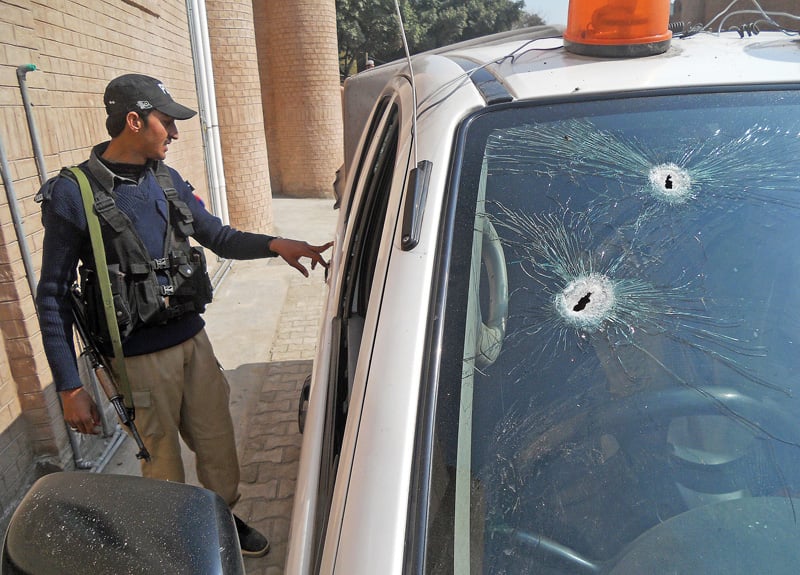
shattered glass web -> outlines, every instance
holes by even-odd
[[[634,240],[627,246],[608,244],[595,251],[589,247],[594,244],[590,225],[584,214],[547,214],[532,216],[509,211],[497,204],[496,227],[507,230],[506,243],[519,258],[518,266],[532,282],[532,286],[520,286],[516,293],[534,304],[521,310],[517,327],[507,337],[513,342],[527,335],[539,335],[541,344],[536,362],[544,363],[553,352],[566,351],[572,346],[601,345],[617,350],[622,346],[630,346],[641,353],[640,360],[655,359],[641,342],[641,335],[659,335],[703,354],[761,385],[790,393],[751,372],[736,358],[764,356],[766,350],[750,341],[726,334],[724,329],[738,326],[742,320],[713,318],[704,307],[699,284],[702,278],[676,278],[675,284],[664,286],[651,284],[642,274],[659,265],[659,259],[636,247],[640,243]]]
[[[800,193],[786,194],[787,187],[797,188],[798,174],[786,171],[784,157],[800,157],[800,133],[755,125],[732,137],[717,129],[710,138],[671,142],[657,152],[641,142],[616,135],[585,120],[571,120],[541,126],[523,126],[496,133],[487,144],[491,175],[520,174],[553,184],[557,177],[567,177],[570,189],[590,189],[595,197],[579,212],[569,209],[570,194],[552,194],[551,208],[536,215],[510,210],[499,200],[491,217],[498,229],[506,229],[506,241],[530,281],[511,288],[544,302],[526,309],[508,339],[512,344],[523,335],[544,334],[536,361],[546,361],[547,354],[586,342],[589,337],[604,337],[608,346],[639,345],[631,338],[638,331],[662,335],[706,355],[760,385],[781,389],[748,370],[738,357],[764,356],[766,350],[749,339],[726,334],[743,321],[732,310],[710,316],[703,299],[704,265],[704,229],[713,225],[714,218],[727,218],[743,202],[800,208]],[[657,285],[652,280],[671,249],[686,249],[686,231],[695,233],[680,274]],[[595,239],[594,228],[604,230],[601,244]],[[585,293],[570,294],[582,281]],[[564,302],[576,298],[571,307]]]
[[[794,347],[800,322],[794,306],[783,303],[798,277],[793,250],[773,238],[795,229],[800,201],[799,173],[786,169],[786,158],[800,158],[800,131],[755,122],[737,129],[718,127],[705,134],[679,129],[669,138],[643,138],[619,133],[584,119],[497,130],[487,144],[489,175],[486,212],[502,237],[511,281],[509,328],[498,364],[487,369],[483,385],[500,387],[486,393],[501,405],[475,410],[476,429],[493,420],[483,410],[503,414],[490,433],[474,441],[489,441],[485,454],[492,478],[505,494],[494,514],[509,519],[525,504],[526,474],[537,474],[535,464],[557,457],[590,459],[604,456],[589,445],[552,443],[564,421],[580,415],[603,396],[627,397],[643,390],[676,387],[689,389],[755,437],[794,449],[798,446],[796,434],[740,412],[703,388],[710,383],[740,387],[753,397],[794,403],[798,360]],[[538,493],[534,503],[546,517],[547,494]],[[759,265],[739,262],[762,258],[764,273],[752,273]],[[783,472],[775,462],[768,465],[782,478]],[[553,499],[562,498],[551,485]]]

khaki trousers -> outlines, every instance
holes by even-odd
[[[149,463],[142,460],[141,469],[144,477],[180,482],[185,482],[185,475],[181,454],[180,437],[195,454],[198,479],[203,486],[218,493],[229,505],[233,505],[239,497],[238,487],[240,475],[232,421],[229,408],[229,386],[204,329],[195,336],[176,346],[146,355],[129,357],[125,361],[135,409],[135,424],[151,456]]]

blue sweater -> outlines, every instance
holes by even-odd
[[[46,182],[36,197],[42,204],[42,220],[45,231],[42,255],[42,269],[36,296],[40,324],[45,352],[58,392],[81,387],[73,342],[73,324],[69,288],[76,281],[78,261],[94,266],[87,223],[79,187],[70,178],[58,176]],[[154,175],[154,165],[148,165],[137,182],[114,175],[99,159],[109,143],[103,143],[94,148],[88,161],[81,164],[107,189],[112,189],[117,206],[131,221],[152,258],[163,257],[169,210],[168,203]],[[172,179],[180,198],[190,209],[194,218],[194,240],[224,258],[245,260],[277,256],[268,247],[272,236],[242,232],[223,225],[219,219],[206,211],[192,193],[192,187],[170,167]],[[122,344],[125,356],[141,355],[161,350],[182,343],[197,334],[205,325],[199,314],[191,313],[162,325],[143,327],[133,332]]]

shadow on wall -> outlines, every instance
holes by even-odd
[[[28,438],[28,427],[23,417],[19,415],[0,435],[0,540],[5,532],[12,513],[24,495],[35,480],[44,475],[58,469],[49,469],[48,465],[37,466],[34,461],[34,456]]]

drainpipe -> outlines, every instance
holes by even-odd
[[[189,30],[193,49],[200,117],[207,154],[206,165],[211,188],[210,193],[213,212],[221,219],[224,224],[229,224],[229,218],[226,187],[222,157],[211,54],[204,0],[187,0],[187,10],[189,14]]]
[[[5,186],[7,198],[28,282],[35,307],[36,283],[34,269],[23,225],[23,220],[18,210],[18,203],[12,184],[5,151],[0,138],[0,160],[2,164],[3,182]],[[46,181],[46,169],[39,138],[33,116],[25,78],[27,73],[36,69],[35,65],[27,64],[17,67],[17,74],[27,119],[40,181],[40,185]]]
[[[17,67],[16,71],[26,115],[36,163],[40,180],[40,184],[44,184],[47,178],[47,173],[43,155],[30,101],[27,88],[26,77],[27,73],[36,70],[35,64],[25,64]]]
[[[19,212],[17,198],[15,193],[2,137],[0,137],[0,171],[5,189],[8,203],[20,250],[27,279],[35,307],[36,282],[33,265],[28,247],[22,218]]]

